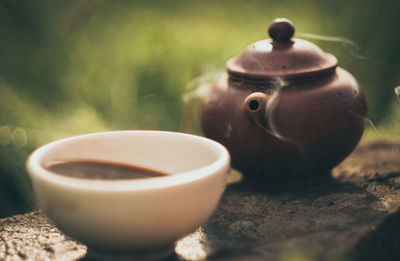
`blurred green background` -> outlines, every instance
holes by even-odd
[[[185,103],[183,98],[201,85],[213,79],[223,70],[227,59],[237,54],[250,43],[267,37],[267,29],[271,20],[277,17],[287,17],[295,23],[297,35],[318,44],[321,48],[336,55],[340,65],[353,73],[361,84],[368,98],[369,118],[377,127],[366,130],[369,136],[395,137],[400,129],[400,116],[397,101],[393,90],[400,82],[400,51],[399,47],[400,1],[348,0],[325,1],[321,0],[239,1],[162,1],[36,0],[0,0],[0,217],[25,212],[34,207],[32,191],[25,169],[25,161],[30,152],[42,144],[63,137],[96,131],[130,129],[156,129],[199,133],[197,99],[190,99]]]

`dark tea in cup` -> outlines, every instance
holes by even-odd
[[[69,177],[87,179],[96,179],[115,180],[138,179],[169,176],[170,174],[160,171],[132,165],[120,163],[97,160],[68,160],[64,161],[57,161],[47,164],[45,168],[53,173]]]

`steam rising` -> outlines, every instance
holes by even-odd
[[[360,54],[360,49],[358,45],[354,42],[351,40],[347,38],[334,36],[329,36],[316,34],[306,33],[299,33],[297,35],[303,38],[313,39],[318,40],[330,42],[334,42],[339,43],[347,47],[349,47],[350,53],[353,57],[364,60],[368,60],[368,58],[367,57]]]
[[[186,85],[185,90],[186,91],[183,96],[183,100],[185,104],[189,103],[196,99],[202,99],[209,90],[212,84],[223,72],[222,70],[218,70],[213,72],[207,73],[195,78]]]

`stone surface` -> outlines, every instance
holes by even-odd
[[[240,176],[232,172],[231,181],[216,212],[206,225],[178,242],[175,249],[176,254],[168,260],[355,260],[398,260],[400,256],[400,189],[400,142],[396,141],[373,140],[363,142],[350,157],[333,170],[332,178],[298,186],[265,186],[239,182]],[[53,226],[39,210],[34,212],[0,220],[0,260],[86,260],[86,247],[66,237]]]
[[[39,211],[35,211],[24,215],[18,215],[8,218],[0,220],[0,260],[76,260],[86,255],[87,248],[83,245],[75,242],[69,239],[50,223],[46,217]]]

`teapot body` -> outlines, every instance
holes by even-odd
[[[223,74],[212,86],[203,101],[201,112],[201,123],[204,135],[225,145],[231,154],[232,166],[241,171],[248,177],[281,181],[287,179],[303,179],[323,175],[349,155],[358,143],[362,135],[367,111],[364,95],[354,77],[342,68],[338,67],[330,74],[312,78],[300,80],[255,81],[232,77],[227,73]]]

